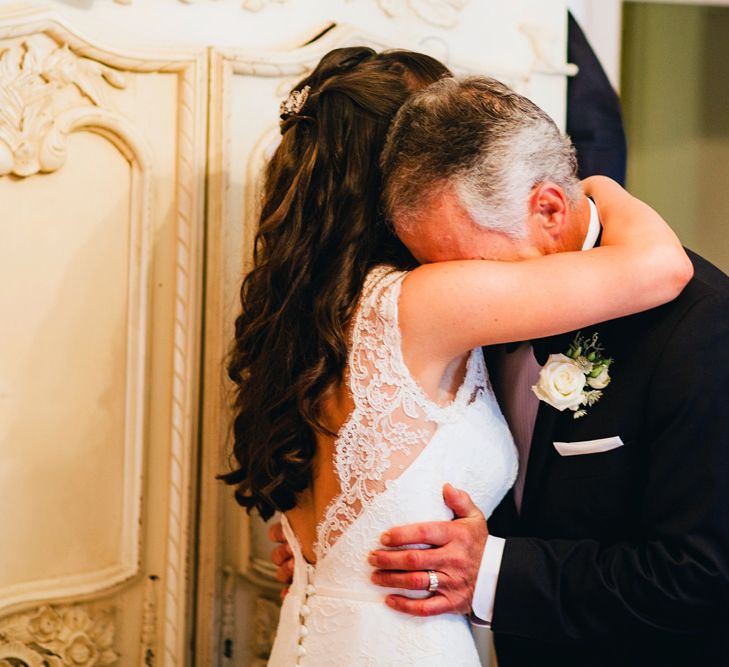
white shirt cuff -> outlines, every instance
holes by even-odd
[[[482,558],[473,597],[471,620],[474,624],[490,626],[493,614],[496,589],[505,543],[505,539],[491,535],[487,539]]]

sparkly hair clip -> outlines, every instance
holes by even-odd
[[[307,85],[300,90],[293,90],[285,100],[280,105],[280,109],[281,123],[283,123],[287,118],[300,112],[309,97],[310,87],[311,86]]]

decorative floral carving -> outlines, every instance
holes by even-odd
[[[543,25],[526,22],[522,22],[518,27],[519,31],[528,39],[533,55],[533,63],[530,72],[550,75],[565,76],[575,76],[578,72],[579,68],[574,63],[567,63],[560,61],[556,62],[547,54],[547,48],[554,37],[549,32]]]
[[[156,631],[157,625],[157,598],[156,583],[160,578],[155,575],[150,575],[146,581],[143,606],[142,633],[141,639],[142,645],[142,664],[145,667],[152,667],[155,665],[156,653],[157,635]]]
[[[14,667],[18,661],[29,667],[104,667],[115,664],[120,657],[112,648],[114,636],[113,611],[104,609],[95,613],[80,605],[61,606],[44,606],[34,611],[14,615],[0,621],[0,667]]]
[[[222,610],[221,636],[222,640],[222,667],[232,667],[232,659],[234,652],[235,624],[235,602],[234,598],[235,588],[235,575],[232,567],[226,566],[223,571],[223,582],[222,589],[223,593]]]
[[[91,667],[96,664],[99,656],[99,652],[94,643],[84,633],[75,633],[69,640],[62,652],[64,664],[77,665],[80,667]]]
[[[241,6],[243,9],[254,12],[258,12],[270,4],[276,3],[277,4],[283,4],[289,1],[287,0],[243,0]],[[134,0],[114,0],[116,3],[124,5],[131,5]],[[198,0],[179,0],[186,4],[193,4]]]
[[[414,13],[424,21],[433,26],[450,29],[456,27],[458,23],[458,14],[471,0],[400,0]],[[242,9],[252,12],[258,12],[272,4],[285,4],[289,0],[242,0],[241,5]],[[377,4],[386,16],[393,17],[399,13],[395,6],[399,0],[377,0]],[[131,5],[134,0],[114,0],[117,4],[126,5]],[[185,4],[194,4],[200,0],[178,0]]]
[[[48,642],[56,638],[62,625],[61,619],[55,611],[49,607],[44,607],[39,610],[37,614],[29,620],[28,627],[29,631],[34,638],[41,642]]]
[[[257,597],[255,607],[255,652],[258,658],[268,658],[272,648],[280,610],[279,606],[275,602],[263,597]]]
[[[65,141],[55,121],[64,111],[86,104],[102,106],[102,81],[116,88],[123,88],[126,82],[119,72],[95,61],[75,55],[67,45],[60,46],[46,35],[34,35],[21,42],[13,44],[0,53],[0,175],[11,173],[26,177],[41,171],[53,171],[61,166],[65,158]]]
[[[450,29],[456,27],[460,11],[467,5],[470,0],[407,0],[407,5],[419,18],[433,26]],[[377,0],[380,9],[388,16],[393,17],[398,14],[394,0]]]
[[[243,9],[253,12],[257,12],[262,10],[268,5],[273,3],[282,4],[286,3],[289,0],[243,0],[242,5],[241,5]]]
[[[452,29],[458,25],[458,16],[461,10],[468,4],[469,0],[408,0],[409,6],[421,19],[434,26]]]
[[[20,642],[14,641],[5,642],[0,635],[0,667],[17,667],[18,661],[20,661],[24,667],[61,667],[62,664],[57,656],[47,656],[32,649]]]

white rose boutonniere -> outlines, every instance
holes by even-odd
[[[539,399],[561,411],[568,409],[576,409],[582,405],[585,382],[585,374],[570,357],[560,354],[552,354],[540,373],[539,381],[532,389]]]
[[[579,332],[565,354],[552,354],[541,371],[537,384],[533,386],[532,390],[538,398],[560,411],[568,409],[573,411],[575,420],[586,414],[586,408],[596,403],[603,396],[603,391],[611,381],[609,369],[613,359],[603,357],[603,348],[598,342],[598,333],[593,334],[592,338],[586,340]]]

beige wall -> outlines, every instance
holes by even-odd
[[[729,8],[628,2],[624,8],[622,95],[629,149],[628,186],[632,192],[652,205],[671,223],[686,244],[729,273],[729,119]]]

